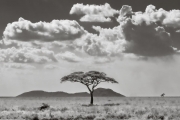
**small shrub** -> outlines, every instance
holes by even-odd
[[[106,118],[101,116],[97,116],[94,120],[106,120]]]
[[[119,103],[115,104],[116,103],[108,103],[110,104],[105,104],[102,106],[116,106],[121,105]]]
[[[83,104],[80,106],[87,107],[98,106],[100,105],[94,104],[96,105],[92,104],[94,105],[90,104],[86,105],[88,104]]]
[[[39,120],[38,116],[36,116],[32,119],[35,120]]]
[[[156,119],[160,120],[164,120],[165,119],[164,115],[159,115],[159,113],[157,113],[156,109],[154,113],[153,112],[147,116],[147,119],[152,119],[155,120],[153,119],[157,120]]]
[[[107,113],[110,112],[110,108],[108,107],[104,107],[104,111]]]
[[[127,119],[131,118],[131,115],[122,113],[118,115],[117,118],[120,119]]]
[[[127,105],[130,105],[130,102],[128,101],[127,100],[125,104]]]
[[[147,110],[146,112],[146,109],[143,109],[135,111],[135,113],[137,116],[141,116],[145,114],[146,114]]]
[[[176,113],[171,115],[168,117],[168,120],[175,120],[173,119],[178,120],[180,119],[180,114]]]
[[[131,118],[131,115],[129,114],[121,113],[117,115],[111,114],[107,115],[106,118],[115,119],[127,119]]]
[[[48,104],[44,103],[41,104],[43,105],[38,108],[41,112],[42,111],[46,109],[49,109],[50,107]]]
[[[60,110],[62,113],[63,113],[69,109],[65,107]]]

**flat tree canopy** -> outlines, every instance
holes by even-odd
[[[75,72],[61,78],[61,83],[64,82],[68,82],[66,81],[73,82],[78,82],[84,84],[86,86],[87,86],[88,89],[91,95],[91,104],[93,104],[93,96],[94,88],[99,84],[102,82],[117,83],[118,83],[115,79],[105,76],[107,75],[103,72],[94,71],[90,71],[88,72]]]

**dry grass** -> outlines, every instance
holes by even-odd
[[[138,120],[148,120],[146,119],[155,120],[180,120],[180,98],[117,98],[102,98],[104,97],[95,98],[95,106],[88,106],[89,98],[80,97],[78,98],[0,98],[0,119],[15,119],[38,120],[115,120],[119,119]],[[46,103],[51,106],[43,110],[38,110],[42,103]]]

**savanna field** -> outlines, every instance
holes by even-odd
[[[135,120],[180,120],[180,98],[176,97],[148,97],[136,98],[132,97],[94,97],[94,106],[89,106],[89,97],[69,97],[65,98],[0,98],[0,119],[12,119],[23,120],[21,119],[30,120],[116,120],[120,119]],[[43,102],[50,107],[40,110]]]

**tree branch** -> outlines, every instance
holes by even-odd
[[[92,90],[93,92],[94,90],[94,88],[101,82],[96,80],[97,82],[97,83],[93,85]]]
[[[88,85],[86,85],[90,93],[92,92]]]

